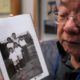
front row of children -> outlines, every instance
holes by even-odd
[[[14,48],[10,47],[9,50],[9,58],[13,64],[16,71],[16,72],[20,72],[18,71],[22,70],[23,64],[23,55],[22,48],[16,43],[14,43]]]

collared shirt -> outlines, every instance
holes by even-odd
[[[50,74],[49,76],[41,80],[79,80],[80,78],[80,73],[79,75],[80,70],[79,69],[75,70],[71,64],[70,62],[70,58],[69,54],[65,52],[63,48],[60,44],[60,43],[55,40],[51,40],[49,41],[45,41],[41,43],[41,47],[44,57],[45,60],[48,68],[48,70]],[[59,58],[58,60],[57,62],[57,58]],[[58,65],[55,64],[58,63]],[[58,56],[60,57],[57,57]]]
[[[23,40],[19,40],[20,47],[21,45],[22,47],[28,44],[26,42],[23,38]]]
[[[14,48],[14,43],[12,41],[11,43],[7,43],[7,48],[9,49],[10,48]]]
[[[74,69],[72,65],[71,66],[70,58],[69,54],[65,52],[61,45],[60,45],[58,41],[57,44],[60,56],[61,56],[61,62],[60,60],[59,64],[56,76],[56,80],[80,80],[80,69]]]

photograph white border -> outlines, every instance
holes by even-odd
[[[30,14],[23,14],[25,15],[20,15],[12,17],[4,18],[0,19],[0,38],[1,36],[0,42],[4,41],[9,35],[10,37],[10,33],[17,31],[15,32],[18,34],[28,31],[27,30],[29,31],[31,35],[36,49],[38,57],[39,57],[39,59],[43,72],[43,73],[37,76],[36,76],[30,80],[40,80],[45,77],[49,75],[47,67],[42,53],[38,40],[35,32],[34,27]],[[2,70],[3,75],[5,80],[8,79],[6,80],[10,80],[8,75],[6,69],[4,62],[1,56],[1,53],[0,56],[1,61],[0,59],[1,62],[0,63],[3,63],[1,64],[0,65],[0,66]],[[10,26],[7,28],[5,27]],[[3,70],[4,67],[4,72]]]

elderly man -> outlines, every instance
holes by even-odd
[[[41,46],[44,56],[46,63],[50,74],[51,75],[46,78],[42,80],[80,80],[80,0],[60,0],[59,10],[58,15],[58,25],[57,29],[58,27],[57,32],[58,40],[56,41],[47,41],[42,43]]]

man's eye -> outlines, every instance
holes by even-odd
[[[62,18],[66,18],[68,16],[64,14],[60,14],[62,15],[58,15]]]
[[[60,14],[59,16],[59,20],[66,20],[68,17],[68,15],[66,14]]]

